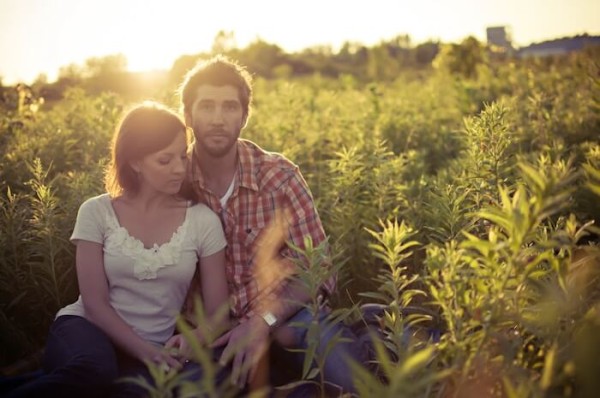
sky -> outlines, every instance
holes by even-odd
[[[336,51],[346,40],[371,46],[402,34],[409,34],[414,45],[430,40],[458,42],[471,35],[485,42],[485,29],[490,26],[507,26],[512,33],[514,46],[518,47],[550,39],[581,34],[600,35],[600,0],[360,0],[305,0],[299,1],[271,0],[0,0],[0,74],[3,84],[13,84],[19,81],[31,83],[42,73],[51,81],[55,80],[60,68],[70,64],[85,65],[85,59],[123,53],[128,61],[128,69],[134,71],[168,69],[179,56],[209,51],[219,30],[233,31],[238,47],[242,48],[258,39],[280,46],[285,52],[293,52],[317,45],[329,45]]]

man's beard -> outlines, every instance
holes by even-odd
[[[206,131],[196,135],[196,131],[202,131],[196,127],[193,128],[194,134],[196,140],[196,144],[200,150],[214,158],[219,158],[223,157],[230,152],[231,148],[235,145],[236,141],[231,135],[217,131]],[[220,145],[212,145],[205,143],[211,139],[211,136],[218,136],[227,139],[227,143]],[[237,136],[239,138],[239,132]]]

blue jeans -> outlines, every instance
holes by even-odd
[[[11,392],[6,398],[41,397],[92,397],[103,398],[142,397],[146,394],[145,390],[134,384],[114,383],[117,378],[128,376],[142,376],[151,383],[149,372],[143,363],[117,350],[103,331],[83,317],[65,315],[57,318],[51,326],[42,365],[44,371],[43,375]],[[318,314],[320,329],[317,356],[326,356],[323,370],[325,381],[341,387],[345,392],[355,392],[349,364],[350,359],[364,364],[363,353],[352,331],[342,323],[333,325],[326,323],[327,312],[323,311]],[[281,370],[289,370],[290,366],[298,371],[292,376],[299,379],[304,359],[303,353],[285,351],[289,349],[306,350],[309,345],[307,338],[307,326],[312,320],[312,314],[304,308],[289,320],[287,324],[296,323],[302,325],[291,327],[296,345],[280,351],[279,366],[271,367],[272,378],[276,379]],[[202,376],[202,370],[198,364],[190,361],[183,370],[193,373],[186,379],[197,382]],[[337,344],[325,355],[325,350],[332,338],[338,334],[353,341]],[[217,383],[226,382],[231,367],[227,367],[217,374]],[[223,347],[218,347],[213,354],[215,361],[219,358]],[[304,388],[299,388],[291,396],[303,396]]]
[[[318,316],[320,331],[316,356],[325,358],[324,365],[322,370],[325,382],[329,385],[333,384],[339,387],[332,387],[335,396],[341,395],[341,390],[350,393],[356,393],[350,366],[350,361],[354,361],[360,364],[365,364],[365,353],[352,330],[342,323],[332,324],[326,322],[327,314],[326,310],[321,310]],[[303,309],[289,319],[284,326],[292,329],[294,345],[282,347],[275,343],[271,345],[269,371],[269,379],[271,384],[292,383],[300,379],[305,356],[303,350],[308,349],[307,329],[313,317],[308,309]],[[307,384],[294,388],[288,392],[287,397],[298,397],[315,396],[314,384]],[[230,365],[218,373],[216,383],[227,383],[231,369]],[[325,353],[330,342],[336,335],[350,339],[350,341],[336,344]],[[194,377],[189,379],[199,380],[202,376],[203,372],[199,364],[189,363],[194,369]],[[213,358],[218,359],[224,347],[218,347],[213,354]],[[240,396],[246,396],[248,392],[247,388],[240,392]]]
[[[144,391],[135,385],[122,383],[113,383],[117,378],[130,375],[140,375],[149,377],[146,367],[143,363],[118,351],[103,331],[83,317],[65,315],[57,318],[51,325],[42,362],[43,374],[30,382],[25,384],[10,392],[7,398],[38,397],[92,397],[104,398],[108,396],[121,397],[129,396],[134,397],[143,396]]]
[[[333,324],[327,321],[327,311],[323,309],[317,314],[320,332],[316,353],[316,357],[324,358],[323,375],[325,383],[337,385],[346,393],[356,393],[350,365],[351,361],[363,365],[366,360],[366,355],[356,336],[351,329],[341,322]],[[307,350],[310,343],[307,337],[308,325],[313,321],[313,314],[307,309],[303,309],[288,320],[286,326],[292,329],[297,347],[286,347],[287,350]],[[305,356],[303,352],[290,352],[283,355],[295,362],[295,367],[301,370]],[[350,340],[345,342],[339,342],[328,348],[332,340],[336,335]],[[272,367],[272,371],[276,372],[280,367]]]

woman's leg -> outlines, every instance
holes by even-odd
[[[176,377],[180,380],[176,383],[172,383],[163,378],[163,386],[157,386],[145,364],[118,351],[117,355],[119,363],[119,377],[112,387],[109,398],[140,398],[149,396],[149,390],[129,380],[125,382],[124,377],[135,378],[150,387],[155,395],[173,396],[178,397],[182,395],[203,397],[211,395],[206,391],[209,387],[203,384],[205,377],[210,377],[209,381],[218,395],[233,396],[236,387],[231,386],[228,379],[231,373],[231,365],[221,368],[217,364],[224,348],[222,345],[211,352],[214,367],[208,372],[198,363],[194,361],[186,361]],[[214,375],[211,371],[216,371]]]
[[[8,397],[13,398],[20,397],[103,397],[110,385],[118,375],[118,370],[114,347],[104,332],[83,317],[66,315],[57,318],[51,326],[42,363],[45,374],[31,382],[26,384],[11,392]]]
[[[153,386],[154,382],[145,364],[121,352],[117,351],[119,374],[115,381],[110,388],[110,392],[106,397],[115,398],[137,398],[146,397],[150,394],[147,389],[125,378],[132,378],[146,381],[149,385]]]

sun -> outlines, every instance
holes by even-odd
[[[153,45],[139,46],[127,49],[124,53],[127,59],[127,70],[134,72],[140,72],[164,69],[167,69],[171,67],[173,63],[181,54],[169,47],[159,43],[158,45]]]
[[[127,57],[127,69],[136,72],[169,69],[180,56],[209,51],[221,24],[211,19],[205,21],[197,15],[222,15],[222,12],[213,11],[208,4],[191,2],[155,0],[119,2],[115,0],[104,0],[109,3],[118,2],[116,7],[120,12],[115,14],[112,7],[98,8],[95,18],[110,21],[110,26],[105,29],[94,29],[85,39],[89,45],[105,52],[109,47]]]
[[[131,37],[124,37],[125,42],[123,52],[127,59],[127,69],[136,72],[168,69],[172,67],[173,63],[181,56],[185,54],[193,54],[209,50],[211,47],[214,33],[207,33],[200,36],[201,40],[197,40],[192,44],[188,43],[184,40],[178,40],[174,37],[162,34],[145,34],[143,40],[138,40],[135,36]]]

